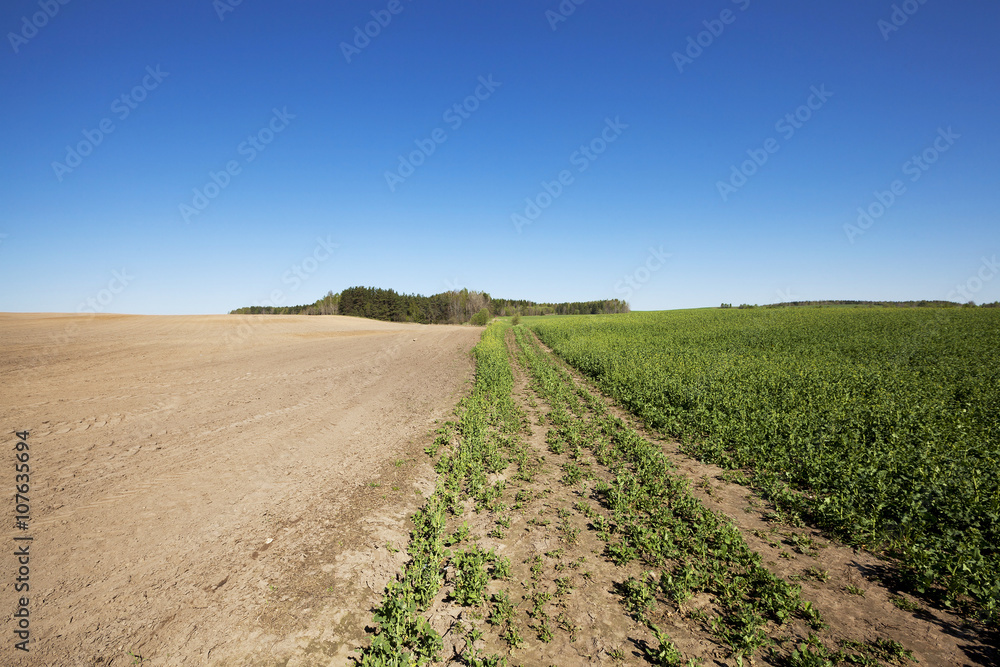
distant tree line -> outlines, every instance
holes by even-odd
[[[472,322],[483,323],[493,316],[602,314],[630,312],[629,303],[616,299],[586,302],[540,303],[524,300],[494,299],[487,293],[467,290],[454,290],[430,296],[398,293],[391,289],[364,287],[351,287],[336,294],[331,291],[313,304],[280,307],[264,306],[251,306],[231,310],[230,314],[348,315],[388,321],[423,323],[427,324]]]
[[[768,308],[803,307],[842,306],[876,307],[893,308],[923,308],[927,307],[942,308],[977,307],[972,301],[965,304],[950,301],[938,300],[900,301],[868,301],[846,300],[825,300],[823,301],[795,301],[761,306],[745,304],[740,304],[739,309],[755,308],[759,307]],[[989,308],[1000,307],[1000,301],[989,304],[983,304],[978,307]],[[721,303],[720,308],[733,308],[730,303]]]

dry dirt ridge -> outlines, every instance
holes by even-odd
[[[404,560],[405,522],[432,484],[433,472],[421,452],[424,437],[467,391],[474,369],[469,354],[481,328],[392,324],[347,317],[188,316],[178,317],[0,314],[0,428],[4,433],[0,497],[6,498],[2,531],[0,665],[252,665],[341,664],[363,638],[372,605]],[[14,536],[30,535],[30,653],[15,650]],[[31,477],[29,530],[13,529],[14,431],[29,430]]]

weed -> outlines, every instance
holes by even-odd
[[[597,512],[589,504],[582,502],[578,502],[574,505],[574,509],[575,509],[589,519],[593,519],[597,517]]]
[[[540,580],[542,569],[542,560],[541,556],[536,555],[534,558],[527,562],[531,562],[531,566],[530,570],[532,575],[532,580],[536,582]]]
[[[459,543],[468,540],[470,535],[470,529],[466,521],[449,536],[445,538],[444,543],[447,546],[451,546]]]
[[[556,597],[561,597],[569,594],[573,590],[570,584],[570,579],[567,577],[561,577],[554,580],[557,586],[556,594],[555,592]]]
[[[498,626],[510,623],[513,617],[514,611],[514,607],[506,590],[502,590],[496,593],[491,596],[492,608],[488,621],[491,625]]]
[[[577,633],[581,628],[573,623],[571,621],[565,613],[562,613],[555,618],[558,628],[563,630],[569,634],[571,643],[575,642],[577,638]]]
[[[531,610],[527,612],[527,615],[532,618],[538,618],[544,616],[543,607],[551,599],[552,595],[549,593],[535,590],[531,595],[529,599],[531,600],[532,606]]]
[[[664,667],[680,667],[683,657],[666,633],[660,631],[658,627],[650,623],[649,628],[653,633],[659,645],[655,649],[647,645],[643,646],[643,651],[646,657],[652,664]]]
[[[751,481],[741,470],[724,470],[720,476],[723,481],[744,486],[751,486]]]
[[[516,649],[523,645],[524,642],[517,629],[513,624],[510,624],[503,633],[502,638],[508,644],[511,649]]]
[[[819,568],[814,566],[805,570],[802,577],[820,582],[825,582],[829,580],[829,575],[828,571]]]
[[[655,606],[655,597],[652,591],[644,579],[637,579],[630,577],[621,585],[622,605],[634,616],[640,619],[645,617],[645,612]]]
[[[916,611],[920,609],[920,605],[905,597],[901,596],[891,596],[889,599],[892,604],[901,610],[911,612]]]
[[[548,617],[543,617],[539,623],[535,627],[538,639],[544,643],[550,643],[553,637],[552,630],[548,623]]]
[[[802,554],[809,554],[820,548],[810,535],[797,533],[791,535],[790,540],[796,552]]]

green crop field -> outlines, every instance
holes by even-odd
[[[995,620],[1000,600],[1000,353],[1000,311],[979,309],[910,309],[788,308],[701,310],[602,316],[526,318],[526,322],[551,349],[655,429],[680,438],[690,452],[705,460],[741,470],[786,513],[800,516],[854,544],[898,558],[913,588],[971,608]]]

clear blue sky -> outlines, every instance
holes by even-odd
[[[876,1],[726,0],[692,3],[587,0],[578,5],[555,0],[490,2],[399,0],[271,3],[258,0],[179,0],[171,2],[8,0],[0,11],[0,89],[4,98],[0,171],[0,310],[159,313],[213,313],[276,299],[283,305],[311,302],[326,292],[360,284],[431,295],[454,286],[543,302],[625,297],[641,310],[807,299],[999,299],[1000,209],[1000,74],[1000,5],[988,0],[905,2]],[[859,207],[877,214],[858,225]],[[532,211],[525,199],[547,206]]]

